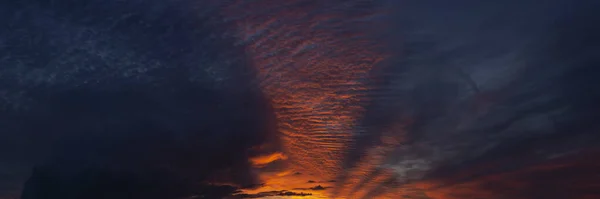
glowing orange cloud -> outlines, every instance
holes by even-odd
[[[364,23],[367,19],[378,13],[376,9],[368,9],[360,14],[354,13],[349,15],[347,10],[341,9],[326,5],[329,1],[279,0],[269,0],[249,1],[239,0],[225,9],[225,15],[235,24],[240,44],[245,46],[250,62],[258,73],[259,84],[263,91],[272,101],[278,124],[278,130],[282,135],[283,148],[285,155],[273,155],[252,159],[254,165],[263,165],[284,157],[288,158],[288,170],[303,173],[302,177],[298,176],[280,176],[262,173],[263,178],[268,186],[283,188],[274,183],[288,184],[286,188],[291,188],[289,182],[305,183],[309,180],[322,181],[332,180],[342,170],[341,163],[343,156],[354,137],[360,117],[364,111],[364,104],[368,102],[367,95],[370,70],[387,56],[379,52],[380,45],[368,38],[369,30],[373,30],[372,23]],[[349,1],[344,5],[357,4],[360,8],[367,1]]]
[[[262,167],[272,162],[279,160],[283,160],[287,159],[287,156],[280,152],[276,152],[268,155],[259,156],[252,158],[251,159],[252,164],[257,167]]]

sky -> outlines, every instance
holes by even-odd
[[[542,2],[531,0],[480,1],[472,0],[131,0],[51,0],[20,0],[0,3],[0,182],[0,199],[240,199],[244,198],[295,199],[589,199],[600,198],[600,127],[594,119],[600,117],[599,99],[600,28],[596,26],[600,4],[592,0],[550,0]]]

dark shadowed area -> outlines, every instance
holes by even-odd
[[[253,83],[252,71],[244,61],[242,51],[234,46],[232,39],[222,35],[225,29],[216,21],[213,8],[197,2],[134,1],[23,1],[1,4],[0,52],[1,56],[0,82],[0,123],[2,131],[0,135],[0,198],[15,197],[23,188],[22,199],[141,198],[179,198],[194,195],[217,198],[234,193],[237,188],[252,186],[259,183],[248,158],[271,151],[277,142],[270,105]]]

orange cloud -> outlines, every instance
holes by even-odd
[[[387,57],[379,51],[381,45],[368,38],[369,23],[363,21],[379,13],[378,9],[368,9],[362,14],[355,13],[351,15],[345,10],[332,10],[317,1],[292,0],[282,1],[269,0],[251,1],[238,0],[224,10],[226,16],[233,19],[240,44],[245,45],[249,60],[256,70],[258,83],[263,91],[271,100],[276,115],[278,130],[282,136],[283,154],[273,154],[252,159],[252,163],[259,168],[279,159],[287,159],[289,169],[303,174],[299,176],[289,175],[282,176],[262,174],[263,180],[276,191],[278,187],[288,189],[303,187],[308,180],[325,181],[333,179],[339,173],[344,171],[341,165],[342,158],[353,140],[355,131],[368,99],[366,94],[369,89],[370,73],[372,68]],[[360,7],[367,6],[358,2],[354,2]],[[336,27],[325,29],[321,26]]]
[[[280,152],[276,152],[276,153],[269,154],[267,155],[259,156],[252,158],[251,159],[252,164],[256,167],[263,167],[272,162],[279,160],[283,160],[287,159],[287,156]]]

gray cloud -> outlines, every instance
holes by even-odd
[[[382,145],[381,137],[388,127],[407,119],[412,122],[406,128],[396,130],[404,141],[387,154],[383,165],[372,166],[372,175],[361,176],[361,185],[355,186],[351,194],[363,188],[365,184],[382,182],[372,180],[381,173],[380,169],[389,169],[396,173],[398,182],[408,183],[420,180],[433,180],[474,165],[495,163],[498,169],[482,175],[526,168],[532,164],[542,164],[558,154],[578,154],[572,151],[590,151],[600,138],[596,133],[598,126],[588,118],[596,118],[598,106],[591,101],[599,100],[598,89],[592,88],[598,82],[596,76],[598,61],[598,37],[592,35],[600,30],[592,24],[600,17],[587,9],[593,5],[591,1],[572,3],[565,1],[551,1],[543,5],[530,1],[505,1],[491,2],[461,1],[444,2],[433,1],[399,1],[394,30],[393,48],[403,51],[394,55],[386,66],[375,73],[381,77],[377,91],[371,94],[373,101],[367,108],[362,128],[370,130],[357,138],[344,163],[346,171],[340,174],[333,194],[346,196],[342,189],[356,165],[366,158],[367,151]],[[532,189],[522,191],[534,193],[541,190]],[[375,190],[379,194],[385,194],[385,189]],[[504,197],[501,192],[494,192],[500,198]],[[383,187],[398,186],[392,183]],[[576,193],[583,190],[570,190]]]

